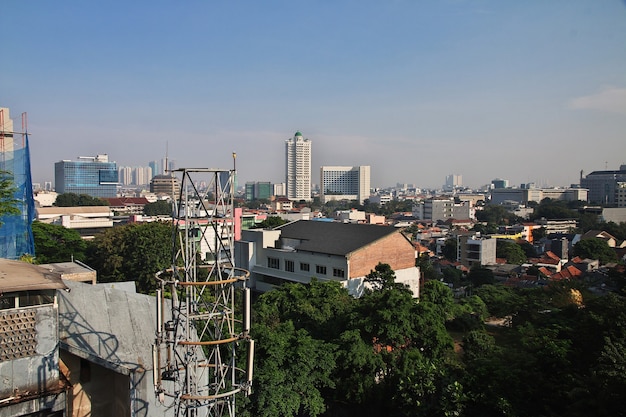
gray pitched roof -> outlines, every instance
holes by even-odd
[[[301,241],[294,249],[304,251],[344,256],[358,249],[368,245],[380,239],[400,232],[396,228],[389,226],[343,223],[305,220],[299,220],[276,228],[281,230],[281,239],[293,239]]]

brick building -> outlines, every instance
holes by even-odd
[[[257,291],[264,292],[287,282],[309,283],[313,277],[321,281],[333,280],[341,282],[354,296],[359,296],[364,288],[364,277],[372,271],[378,263],[387,263],[395,272],[397,281],[409,285],[415,296],[419,296],[419,268],[415,267],[416,251],[412,243],[395,227],[363,224],[351,224],[332,222],[299,220],[271,230],[254,229],[242,231],[242,240],[236,243],[236,256],[238,265],[251,271],[251,284]]]

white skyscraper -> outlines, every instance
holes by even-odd
[[[286,140],[286,177],[287,199],[298,201],[300,200],[311,201],[311,140],[303,138],[302,134],[299,131],[295,133],[294,138]]]
[[[325,203],[332,200],[358,200],[359,204],[363,204],[364,200],[370,198],[370,166],[322,166],[320,170],[320,186],[321,202]]]

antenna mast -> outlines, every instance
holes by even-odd
[[[157,333],[153,351],[155,391],[164,406],[175,406],[177,417],[212,416],[235,416],[235,400],[238,393],[248,394],[251,388],[254,351],[254,342],[250,337],[250,290],[248,286],[249,271],[236,267],[234,256],[234,239],[237,220],[234,214],[234,184],[235,170],[203,169],[177,169],[172,171],[181,177],[180,194],[173,204],[172,267],[155,275],[161,286],[157,291]],[[165,298],[165,294],[171,294],[171,300]],[[207,184],[202,189],[198,184]]]

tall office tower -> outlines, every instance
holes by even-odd
[[[449,174],[451,175],[446,176],[445,189],[448,190],[454,190],[454,189],[462,186],[462,175],[453,174]]]
[[[55,163],[55,189],[57,193],[65,193],[86,194],[93,197],[108,198],[113,198],[117,196],[118,174],[116,162],[109,162],[107,154],[101,154],[94,157],[80,157],[75,161],[65,160]]]
[[[322,166],[320,170],[320,191],[322,204],[332,200],[358,200],[359,204],[363,204],[364,200],[370,198],[370,166],[357,166],[353,167],[347,166]]]
[[[148,164],[148,165],[152,170],[152,176],[161,175],[163,174],[163,171],[161,162],[156,160],[154,161],[150,161]]]
[[[133,180],[133,168],[129,166],[124,166],[126,167],[119,167],[118,170],[118,175],[119,181],[121,185],[131,185]]]
[[[300,200],[311,201],[311,140],[303,138],[301,133],[297,131],[292,139],[286,140],[286,177],[287,199],[299,201]]]

